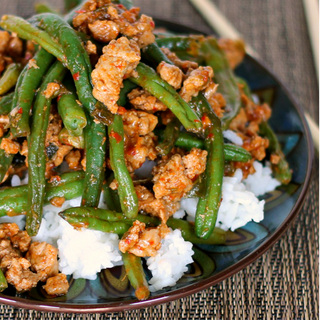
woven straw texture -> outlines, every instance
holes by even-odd
[[[108,314],[90,314],[86,315],[49,313],[20,309],[0,304],[0,319],[134,319],[300,319],[318,319],[319,302],[318,297],[319,276],[318,272],[319,198],[319,159],[316,155],[310,187],[306,201],[298,218],[278,242],[268,251],[252,264],[232,277],[213,287],[183,299],[155,307],[127,312]],[[319,114],[318,101],[319,91],[303,8],[302,0],[214,0],[215,3],[243,35],[245,40],[259,53],[261,59],[286,85],[305,110],[318,122]],[[134,0],[134,4],[143,8],[141,12],[160,18],[184,24],[210,33],[211,29],[187,0]],[[33,13],[33,0],[1,0],[0,14],[9,13],[27,16]],[[62,4],[62,0],[55,0],[54,4],[58,9]]]

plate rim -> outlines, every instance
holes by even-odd
[[[76,313],[107,313],[133,310],[150,307],[169,302],[197,293],[221,282],[242,270],[259,258],[280,239],[296,218],[302,207],[305,201],[310,184],[309,183],[313,167],[314,151],[310,130],[306,120],[302,106],[297,101],[292,95],[287,87],[274,72],[269,69],[261,60],[246,54],[246,58],[250,60],[261,68],[272,78],[274,79],[284,92],[297,112],[302,123],[306,135],[308,154],[308,160],[306,176],[301,192],[291,211],[283,222],[270,237],[269,239],[263,242],[253,251],[233,265],[208,278],[201,280],[195,284],[192,284],[183,288],[177,289],[173,292],[163,293],[158,296],[149,298],[148,300],[141,301],[133,299],[122,302],[114,302],[105,306],[102,304],[89,304],[84,306],[80,304],[63,304],[56,302],[29,300],[25,298],[15,297],[8,296],[0,293],[0,303],[20,308],[29,309],[45,312]],[[164,24],[188,30],[192,33],[199,33],[205,35],[209,34],[187,25],[153,17],[156,24]]]

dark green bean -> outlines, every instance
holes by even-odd
[[[276,135],[270,126],[267,122],[262,122],[259,126],[259,130],[262,135],[266,137],[269,141],[268,151],[273,155],[279,158],[278,163],[272,163],[272,170],[275,177],[278,180],[283,184],[288,184],[291,180],[292,176],[292,172],[287,161],[286,160],[284,155],[281,149],[281,147]]]
[[[65,12],[69,12],[71,10],[80,5],[85,1],[81,0],[64,0],[64,8]]]
[[[11,133],[13,137],[24,137],[30,134],[29,120],[29,116],[33,101],[35,97],[36,91],[38,89],[43,77],[48,70],[54,59],[55,58],[44,49],[40,49],[34,57],[35,66],[33,67],[26,65],[19,78],[13,98],[12,109],[17,108],[16,112],[10,114],[10,123]]]
[[[150,294],[147,281],[145,275],[142,265],[141,258],[136,256],[136,255],[126,252],[127,253],[122,253],[122,260],[130,283],[135,290],[135,296],[136,296],[138,300],[146,300],[149,296]]]
[[[100,105],[92,95],[91,76],[91,66],[89,57],[75,31],[61,17],[51,14],[43,14],[32,17],[32,23],[36,24],[39,28],[43,28],[51,36],[59,41],[59,45],[63,50],[64,56],[64,60],[74,78],[75,84],[79,98],[85,109],[90,113],[95,110],[96,104]],[[88,124],[85,129],[86,159],[86,167],[85,190],[82,201],[82,205],[89,206],[94,206],[98,205],[104,174],[104,165],[106,146],[106,131],[103,123],[97,123],[87,117]]]
[[[78,104],[76,95],[69,91],[69,92],[62,94],[58,98],[58,111],[61,117],[65,127],[68,131],[68,132],[74,136],[82,136],[84,127],[87,125],[87,119],[84,111],[80,105]]]
[[[8,171],[13,160],[14,155],[12,154],[7,154],[4,149],[1,149],[0,147],[0,185],[4,179],[7,172]],[[3,138],[0,138],[0,145],[3,139]],[[9,138],[8,134],[5,138]]]
[[[218,90],[223,96],[226,101],[226,111],[222,119],[222,128],[224,129],[228,128],[231,121],[238,113],[241,107],[241,98],[239,89],[237,83],[236,79],[232,70],[229,65],[228,59],[223,51],[219,46],[216,39],[212,37],[208,37],[205,41],[201,41],[201,52],[205,59],[205,64],[212,67],[214,71],[214,79],[218,85],[219,83]]]
[[[93,208],[74,207],[65,210],[58,214],[72,225],[81,226],[85,228],[102,231],[116,233],[120,235],[124,234],[136,219],[148,225],[154,227],[161,224],[161,220],[155,217],[151,217],[139,213],[135,219],[128,219],[120,213],[108,210]],[[177,229],[181,230],[182,235],[185,240],[197,244],[224,244],[226,240],[226,232],[218,228],[215,228],[212,234],[206,239],[198,238],[195,233],[195,229],[193,224],[180,219],[168,218],[167,225],[173,229]]]
[[[193,148],[205,149],[205,141],[202,139],[190,133],[180,131],[178,139],[175,142],[175,146],[181,148],[185,149],[189,151]],[[225,161],[230,161],[245,162],[249,161],[252,157],[250,153],[241,147],[235,145],[224,143],[224,155]],[[154,132],[159,138],[161,142],[164,138],[164,130],[159,129],[155,129]]]
[[[46,3],[36,3],[35,6],[35,12],[39,14],[44,13],[50,13],[59,14],[56,10],[52,8]]]
[[[81,196],[83,192],[84,181],[83,180],[84,176],[84,172],[80,172],[75,175],[72,173],[63,174],[61,177],[61,181],[56,181],[52,183],[47,182],[45,190],[44,205],[49,204],[51,199],[55,197],[62,197],[66,200],[70,200]],[[21,186],[15,187],[10,187],[4,188],[0,190],[0,217],[7,215],[11,216],[15,215],[26,214],[28,207],[28,185]]]
[[[63,128],[60,132],[58,137],[60,142],[61,143],[67,145],[73,146],[75,148],[80,149],[84,149],[85,147],[85,142],[84,135],[75,136],[69,133],[70,132],[66,129],[68,128]]]
[[[1,18],[0,26],[4,29],[13,32],[17,33],[20,38],[33,41],[37,43],[41,46],[47,51],[57,57],[58,60],[62,61],[66,60],[64,54],[60,45],[56,42],[53,39],[48,33],[38,29],[32,25],[22,18],[10,15],[6,15]]]
[[[8,286],[8,284],[6,279],[4,275],[2,270],[0,268],[0,292],[3,292]]]
[[[156,147],[157,152],[162,156],[168,155],[171,151],[174,146],[175,146],[176,142],[179,137],[180,127],[180,123],[178,119],[174,118],[173,120],[169,122],[165,129],[163,133],[163,141],[159,144]]]
[[[16,85],[19,76],[22,68],[20,64],[15,63],[11,63],[6,69],[0,79],[0,96],[1,96],[5,94],[12,88]]]
[[[173,88],[166,81],[162,80],[154,70],[148,66],[140,62],[136,69],[138,76],[129,78],[132,82],[140,86],[150,92],[154,96],[166,105],[175,115],[186,129],[186,130],[194,132],[199,132],[202,126],[201,120],[199,118],[193,111],[190,107]]]
[[[103,185],[103,189],[104,193],[103,192],[105,202],[106,202],[108,209],[111,210],[118,212],[121,212],[121,207],[119,198],[117,190],[113,190],[109,187],[111,183],[114,179],[114,173],[110,173],[110,174],[106,180]]]
[[[110,163],[116,179],[118,183],[118,191],[120,199],[121,207],[122,211],[124,215],[130,218],[134,218],[138,212],[138,200],[131,177],[129,173],[125,163],[124,150],[124,138],[123,123],[122,119],[120,115],[114,115],[114,120],[112,124],[108,126],[108,131],[110,147]]]
[[[120,106],[124,106],[126,105],[128,101],[127,94],[131,92],[131,91],[137,87],[138,86],[129,80],[124,80],[123,82],[123,86],[120,92],[120,96],[117,102],[118,105]]]
[[[6,115],[10,113],[12,105],[13,95],[14,97],[14,92],[13,92],[1,97],[0,102],[0,115]]]
[[[49,121],[51,102],[54,96],[47,98],[45,95],[45,91],[49,83],[56,82],[61,82],[66,72],[66,68],[58,60],[49,70],[42,84],[34,105],[33,115],[33,119],[30,136],[28,142],[28,170],[29,176],[28,199],[28,204],[29,210],[27,211],[26,224],[26,229],[29,235],[32,236],[36,235],[39,229],[42,217],[45,186],[45,173],[46,165],[45,142],[46,133]]]
[[[211,122],[205,129],[205,148],[208,152],[206,168],[204,176],[205,191],[205,195],[199,199],[196,212],[195,227],[196,235],[201,238],[205,239],[209,237],[214,230],[218,212],[220,206],[222,189],[222,185],[224,170],[224,165],[223,138],[220,119],[215,115],[210,105],[201,92],[197,95],[199,96],[192,98],[191,103],[200,115],[201,113],[201,118],[207,117],[208,119],[204,123]]]

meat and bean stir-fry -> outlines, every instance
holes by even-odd
[[[255,104],[245,81],[234,76],[233,70],[242,60],[245,54],[243,42],[200,36],[163,36],[154,32],[155,25],[152,18],[143,14],[128,1],[89,0],[80,2],[65,18],[53,13],[38,14],[27,20],[9,15],[2,17],[0,25],[5,31],[0,31],[0,182],[5,186],[11,175],[29,176],[28,185],[13,188],[5,187],[0,190],[0,216],[26,214],[26,230],[19,230],[14,223],[0,225],[0,266],[7,282],[21,292],[31,289],[41,282],[48,295],[55,296],[65,294],[69,288],[66,276],[58,271],[58,250],[50,244],[31,240],[39,231],[44,205],[49,203],[60,208],[65,201],[82,196],[81,207],[68,209],[60,213],[61,217],[77,228],[81,227],[120,234],[121,238],[119,246],[130,282],[135,289],[137,298],[146,299],[149,294],[139,258],[155,255],[161,246],[161,241],[172,228],[180,229],[184,238],[194,243],[217,244],[215,224],[221,200],[222,179],[225,174],[231,176],[239,167],[245,176],[254,172],[253,161],[265,159],[268,153],[276,177],[283,183],[289,183],[291,173],[278,142],[267,121],[272,113],[267,104]],[[180,200],[195,189],[201,193],[194,224],[171,217],[180,207]],[[242,147],[224,141],[223,130],[233,130],[243,141]],[[137,170],[147,163],[153,163],[153,168],[148,177],[141,177]],[[102,189],[109,210],[97,209]],[[67,166],[67,172],[61,174],[61,166]]]

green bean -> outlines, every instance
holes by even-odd
[[[108,210],[93,208],[73,207],[60,212],[59,215],[71,224],[78,226],[82,226],[89,229],[115,233],[122,235],[129,229],[133,222],[137,220],[146,224],[146,225],[154,227],[161,224],[161,220],[155,217],[151,217],[143,214],[138,214],[136,218],[132,219],[128,219],[120,213]],[[218,228],[215,228],[212,234],[206,239],[198,238],[195,233],[195,229],[193,224],[181,219],[169,218],[166,224],[173,229],[179,229],[184,239],[195,244],[208,244],[212,245],[217,244],[224,244],[226,240],[226,232]]]
[[[55,197],[62,197],[66,200],[70,200],[81,196],[83,192],[84,181],[83,180],[84,176],[84,172],[68,173],[61,175],[61,180],[50,183],[47,181],[45,190],[44,205],[49,204],[51,199]],[[0,217],[7,215],[11,216],[15,215],[26,214],[28,207],[28,185],[22,185],[24,186],[11,187],[7,187],[0,190]]]
[[[214,78],[218,85],[219,83],[218,90],[223,96],[226,101],[226,111],[222,119],[222,128],[224,129],[228,128],[231,121],[238,113],[241,107],[241,98],[239,89],[237,83],[236,79],[229,65],[228,59],[223,51],[219,46],[216,39],[211,36],[204,41],[201,42],[201,51],[205,59],[205,64],[212,67],[214,71]]]
[[[85,147],[85,142],[84,135],[75,136],[71,134],[70,133],[67,129],[68,128],[63,128],[60,132],[58,138],[60,142],[61,143],[67,145],[73,146],[75,148],[80,149],[84,149]]]
[[[180,127],[180,123],[178,119],[174,118],[173,120],[169,122],[165,129],[163,133],[163,141],[159,144],[156,147],[156,149],[161,156],[164,156],[169,154],[174,146],[176,142],[179,137]]]
[[[142,265],[141,258],[136,256],[133,254],[126,252],[127,253],[122,253],[122,259],[129,281],[134,289],[135,289],[135,295],[138,300],[146,300],[149,296],[150,294],[147,281],[144,272]]]
[[[46,158],[45,149],[45,138],[49,120],[51,101],[54,97],[54,96],[47,98],[45,95],[45,91],[49,83],[56,82],[61,82],[66,73],[66,68],[58,60],[49,70],[42,84],[34,105],[33,115],[33,119],[30,136],[28,142],[28,168],[29,176],[28,199],[28,204],[29,210],[27,211],[26,224],[26,229],[29,235],[32,236],[36,235],[39,229],[42,217],[45,183]]]
[[[69,91],[69,92],[62,94],[58,98],[58,111],[66,128],[71,135],[76,136],[82,136],[84,127],[87,125],[87,119],[84,111],[80,105],[78,104],[76,95]]]
[[[157,43],[159,47],[166,48],[167,48],[171,51],[176,52],[184,52],[194,56],[200,55],[200,49],[199,40],[205,38],[202,36],[170,36],[168,37],[160,37],[156,39],[156,43]]]
[[[27,40],[35,41],[37,43],[47,51],[53,55],[57,57],[58,60],[62,61],[66,60],[61,47],[57,42],[56,43],[53,39],[49,34],[41,30],[40,30],[33,26],[25,20],[19,17],[14,16],[10,15],[6,15],[1,18],[0,26],[4,29],[13,32],[17,33],[20,38]]]
[[[19,76],[22,68],[20,64],[15,63],[11,63],[6,69],[0,79],[0,96],[4,95],[6,93],[12,88],[16,85]]]
[[[292,176],[292,172],[287,161],[286,160],[284,155],[281,149],[281,147],[276,135],[270,126],[267,122],[262,122],[259,126],[259,130],[262,135],[266,137],[269,141],[268,151],[270,151],[271,155],[274,155],[279,158],[278,163],[272,163],[272,170],[275,177],[278,180],[283,184],[288,184],[291,180]]]
[[[6,279],[4,275],[2,270],[0,268],[0,292],[3,292],[8,286],[8,284]]]
[[[59,14],[59,13],[48,5],[49,4],[43,3],[36,3],[35,6],[35,12],[39,14],[44,13],[50,13]]]
[[[205,239],[209,237],[214,230],[218,212],[220,206],[222,189],[222,184],[224,169],[223,137],[222,132],[220,119],[215,115],[210,105],[201,92],[198,96],[193,98],[191,102],[198,114],[201,114],[202,118],[207,117],[210,123],[205,129],[205,148],[208,152],[206,168],[204,176],[205,191],[205,195],[199,199],[197,207],[195,223],[195,230],[198,237]]]
[[[90,113],[95,110],[96,104],[100,105],[92,95],[91,76],[91,66],[89,57],[76,33],[61,17],[51,14],[41,14],[33,17],[31,21],[36,24],[39,28],[43,28],[49,35],[58,40],[64,54],[65,62],[72,74],[79,98],[85,109]],[[104,164],[106,145],[106,131],[103,123],[97,123],[87,117],[88,124],[85,129],[86,168],[85,189],[82,201],[82,205],[89,206],[94,206],[98,205],[104,174]]]
[[[30,110],[31,110],[36,91],[38,89],[43,77],[48,70],[54,59],[55,58],[44,49],[40,49],[34,57],[35,67],[29,67],[30,64],[26,65],[19,78],[13,98],[12,109],[16,108],[19,110],[14,113],[10,113],[10,125],[11,133],[13,137],[24,137],[30,135],[29,118]]]
[[[108,209],[111,210],[118,212],[121,212],[121,207],[119,198],[117,190],[113,190],[109,187],[111,183],[114,179],[114,173],[111,173],[103,185],[103,189],[104,193],[103,192],[105,202],[106,202]]]
[[[65,12],[68,12],[78,6],[84,1],[82,0],[64,0],[64,6]]]
[[[138,86],[129,80],[124,80],[123,82],[123,86],[120,92],[120,96],[117,102],[118,105],[120,106],[124,106],[126,105],[128,101],[127,94],[131,92],[131,91],[137,87]]]
[[[13,96],[14,96],[14,92],[13,92],[1,97],[0,102],[0,115],[7,115],[11,111]]]
[[[164,61],[165,62],[169,64],[173,64],[171,60],[166,56],[158,46],[156,43],[152,43],[145,47],[141,50],[141,57],[143,61],[154,68],[157,68],[160,62]]]
[[[76,1],[80,4],[77,4],[71,11],[67,10],[66,9],[67,14],[64,16],[64,20],[69,24],[72,25],[73,19],[77,13],[77,11],[80,11],[82,9],[83,5],[86,1],[87,0],[74,0]],[[73,0],[69,0],[71,1]]]
[[[4,149],[1,149],[0,147],[0,184],[2,183],[8,170],[9,170],[11,164],[13,160],[14,155],[12,154],[7,154]],[[3,138],[0,139],[0,145],[3,139]],[[10,137],[7,134],[6,138]]]
[[[114,115],[114,122],[108,127],[108,131],[110,147],[110,163],[116,179],[118,183],[118,192],[119,194],[122,211],[126,217],[132,218],[136,216],[138,212],[138,200],[131,177],[129,173],[125,163],[124,150],[124,136],[123,123],[122,119],[120,115]]]
[[[173,88],[165,81],[161,79],[153,69],[143,63],[139,63],[136,69],[138,76],[129,78],[132,82],[140,86],[150,92],[154,96],[162,102],[172,111],[182,124],[188,131],[199,132],[202,126],[201,120],[199,118],[193,111],[190,107]]]
[[[189,151],[193,148],[205,149],[205,141],[202,139],[192,134],[185,132],[180,131],[178,139],[175,142],[175,146],[181,148],[185,149]],[[225,161],[229,161],[246,162],[252,158],[251,153],[239,146],[234,145],[225,143],[224,146],[224,157]],[[155,129],[154,132],[159,138],[160,142],[164,139],[164,130],[159,129]]]

